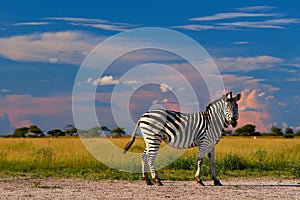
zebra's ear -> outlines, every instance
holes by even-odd
[[[227,93],[226,96],[227,100],[233,99],[232,98],[232,92],[231,91]]]
[[[235,101],[239,101],[241,99],[241,95],[242,94],[238,93],[235,98]]]

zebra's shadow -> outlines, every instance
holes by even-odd
[[[236,188],[243,187],[300,187],[300,184],[222,184],[224,185],[220,187],[238,187]],[[208,186],[215,186],[213,185],[205,185]]]

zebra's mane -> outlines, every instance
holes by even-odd
[[[211,106],[212,106],[217,103],[223,100],[222,96],[221,98],[218,99],[208,104],[206,108],[206,111],[210,110]]]

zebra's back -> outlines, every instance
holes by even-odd
[[[141,130],[144,137],[151,141],[154,145],[155,143],[159,144],[163,140],[170,146],[177,148],[188,148],[193,147],[198,145],[199,138],[201,134],[204,134],[206,127],[205,121],[205,117],[203,113],[197,113],[189,114],[172,111],[159,109],[160,110],[151,110],[143,114],[139,121]]]

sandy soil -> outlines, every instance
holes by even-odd
[[[300,200],[300,180],[272,179],[237,179],[221,180],[224,186],[220,187],[212,186],[212,181],[203,182],[208,186],[204,187],[198,185],[193,181],[164,181],[164,186],[146,186],[143,181],[131,181],[103,180],[97,181],[93,180],[73,179],[37,179],[15,178],[0,178],[0,199],[88,199],[223,199],[239,200],[246,199],[283,199]]]

